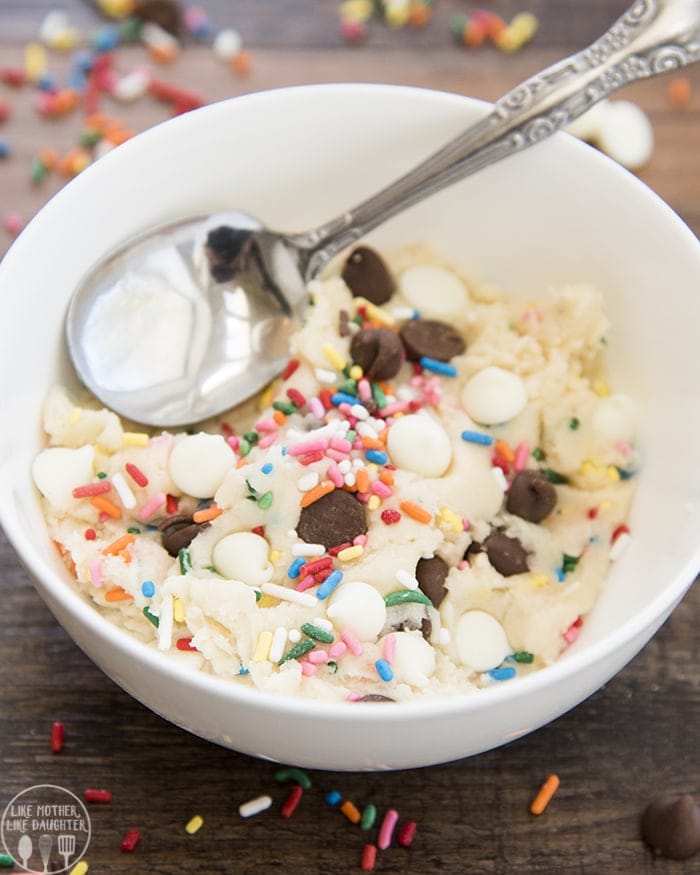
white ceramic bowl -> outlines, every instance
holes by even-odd
[[[700,566],[700,470],[693,453],[700,430],[700,387],[693,364],[700,346],[700,246],[692,233],[651,191],[613,162],[563,134],[421,204],[378,231],[372,238],[380,247],[427,240],[464,267],[477,281],[494,280],[515,294],[529,296],[558,283],[586,281],[603,289],[614,328],[610,335],[613,385],[641,399],[643,466],[631,520],[633,541],[614,567],[607,586],[578,639],[557,664],[538,673],[470,695],[423,703],[367,705],[327,704],[275,697],[213,677],[187,672],[110,624],[79,594],[49,541],[30,477],[30,463],[41,445],[40,409],[47,387],[57,381],[74,381],[63,345],[62,323],[67,301],[80,277],[99,256],[125,238],[166,220],[238,206],[277,228],[299,231],[329,218],[392,179],[483,112],[484,104],[453,95],[387,86],[330,85],[255,94],[207,107],[156,127],[102,158],[56,196],[29,225],[0,266],[0,390],[4,421],[0,434],[0,521],[53,613],[79,646],[123,688],[165,718],[201,736],[250,754],[310,767],[334,769],[395,769],[444,762],[489,749],[525,734],[570,709],[607,681],[646,643],[680,600]]]

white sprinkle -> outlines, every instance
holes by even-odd
[[[216,36],[212,47],[216,56],[222,60],[229,60],[242,50],[242,39],[239,32],[231,28],[220,30]]]
[[[344,480],[345,485],[349,487],[353,487],[356,483],[356,479],[355,474],[351,472],[345,475]]]
[[[450,631],[445,627],[441,627],[439,633],[439,644],[445,646],[449,645],[451,642],[451,636]]]
[[[399,400],[404,401],[412,401],[416,397],[416,393],[411,386],[403,385],[397,389],[397,396]]]
[[[313,625],[314,625],[328,632],[332,632],[334,627],[330,621],[325,618],[319,617],[313,618]]]
[[[130,487],[121,473],[116,473],[112,476],[111,481],[123,505],[127,509],[133,509],[136,505],[136,499]]]
[[[406,588],[411,590],[415,590],[419,589],[419,583],[416,577],[412,575],[404,569],[398,569],[395,574],[396,580]]]
[[[615,561],[624,551],[632,540],[630,533],[623,532],[616,538],[611,547],[610,552],[610,560]]]
[[[319,603],[315,596],[310,595],[279,585],[271,583],[264,583],[261,587],[262,592],[266,594],[282,600],[308,607],[314,607]]]
[[[356,458],[352,460],[352,466],[355,471],[361,468],[365,468],[365,461],[360,458]]]
[[[158,647],[162,652],[170,649],[172,641],[174,604],[172,596],[167,595],[164,599],[159,612],[159,623],[157,631],[158,639]]]
[[[310,544],[303,542],[298,542],[293,544],[291,550],[292,555],[296,557],[316,557],[324,555],[326,548],[321,544]]]
[[[289,530],[287,533],[287,537],[293,540],[294,540],[298,537],[297,532],[296,530]]]
[[[377,433],[376,429],[370,424],[369,420],[364,420],[366,421],[361,421],[356,424],[356,431],[360,436],[369,437],[376,437]]]
[[[317,380],[321,383],[329,384],[333,384],[336,382],[337,378],[336,372],[328,369],[322,368],[315,368],[315,373]]]
[[[338,462],[338,469],[342,475],[348,474],[351,471],[352,467],[350,460],[346,459]]]
[[[302,637],[300,630],[296,629],[290,629],[288,633],[288,638],[289,642],[295,644],[300,642]]]
[[[313,471],[304,475],[298,480],[297,485],[298,489],[303,492],[307,492],[317,486],[319,482],[319,476],[318,472]]]
[[[508,482],[504,473],[502,469],[497,466],[493,466],[491,469],[492,474],[498,485],[505,491],[508,489]]]
[[[365,420],[369,418],[369,411],[363,405],[359,404],[353,404],[350,411],[352,416],[359,420]]]
[[[404,321],[414,319],[417,311],[413,308],[405,306],[391,308],[390,314],[398,321]]]
[[[241,817],[246,818],[257,815],[271,807],[272,803],[271,797],[267,795],[262,795],[258,797],[240,805],[239,808],[239,813]]]
[[[282,658],[287,640],[287,629],[283,626],[279,626],[275,630],[272,643],[269,652],[268,659],[272,662],[277,662]]]

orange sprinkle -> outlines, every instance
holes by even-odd
[[[361,819],[361,815],[358,809],[351,800],[347,800],[339,807],[342,812],[351,823],[355,824],[359,823]]]
[[[132,595],[127,592],[121,587],[117,587],[106,592],[105,593],[105,600],[109,602],[114,602],[132,599]]]
[[[686,107],[690,103],[691,95],[691,85],[690,80],[686,77],[675,77],[669,82],[667,90],[667,98],[669,103],[675,107]]]
[[[384,445],[379,439],[368,436],[362,436],[362,444],[364,449],[371,449],[382,450],[384,449]]]
[[[389,430],[388,428],[384,428],[379,434],[377,437],[381,442],[383,446],[384,444],[385,446],[388,435]]]
[[[393,472],[389,470],[384,469],[379,476],[379,480],[383,483],[388,486],[393,486],[395,481]]]
[[[237,465],[236,468],[241,468],[248,464],[248,463],[245,457],[238,459]]]
[[[135,541],[135,535],[132,533],[127,533],[114,541],[106,547],[101,550],[104,555],[117,555],[129,545]]]
[[[277,423],[278,426],[283,426],[286,422],[287,417],[285,413],[281,411],[275,410],[272,416],[273,420]]]
[[[370,489],[370,481],[368,472],[365,468],[361,468],[356,471],[356,482],[357,488],[360,493],[367,493]]]
[[[231,60],[231,66],[234,72],[239,75],[247,75],[250,71],[252,67],[252,59],[250,53],[244,50],[236,53]]]
[[[224,512],[214,504],[209,506],[209,507],[193,513],[193,522],[198,524],[212,520],[216,518]]]
[[[312,489],[304,493],[300,501],[300,506],[305,508],[331,492],[336,488],[331,481],[325,480]]]
[[[426,4],[422,4],[415,7],[411,10],[408,21],[409,25],[413,27],[420,28],[426,26],[430,21],[432,17],[432,8]]]
[[[112,518],[117,519],[122,517],[122,509],[112,501],[102,495],[98,495],[91,498],[91,504],[99,510],[105,513]]]
[[[102,131],[109,120],[108,117],[100,113],[95,113],[86,117],[85,121],[85,125],[88,129],[93,130],[98,133]]]
[[[130,564],[132,560],[131,552],[128,546],[121,551],[120,551],[119,555],[125,564]]]
[[[432,521],[432,514],[431,514],[417,504],[411,501],[405,500],[400,503],[400,508],[409,516],[419,522],[427,524]]]
[[[510,464],[514,462],[515,456],[514,452],[506,440],[497,440],[495,443],[494,448],[497,454],[501,456],[504,460]]]
[[[39,153],[39,158],[42,163],[48,170],[52,170],[56,165],[58,161],[58,156],[55,150],[49,147],[43,147]]]
[[[148,53],[157,63],[169,63],[175,60],[179,54],[178,49],[168,44],[156,44],[148,46]]]
[[[57,549],[66,566],[73,576],[77,578],[77,569],[70,553],[61,542],[53,539],[53,543]]]
[[[543,813],[559,786],[560,780],[556,774],[552,774],[546,779],[530,806],[530,812],[535,815],[539,815]]]

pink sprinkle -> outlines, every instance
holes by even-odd
[[[307,575],[295,585],[294,589],[299,592],[303,592],[311,588],[317,584],[315,580],[313,575]]]
[[[270,418],[266,418],[258,421],[254,426],[256,431],[269,433],[270,432],[277,432],[278,426],[274,419]]]
[[[415,388],[422,388],[425,383],[423,376],[419,375],[414,375],[409,381],[410,385]]]
[[[399,815],[397,811],[393,809],[389,809],[385,815],[379,833],[377,844],[380,850],[386,850],[390,846],[392,839],[394,830],[399,819]]]
[[[463,570],[470,567],[468,561],[463,559],[458,562],[456,568],[457,566],[458,570]]]
[[[100,523],[104,523],[110,519],[110,516],[105,511],[101,511],[99,514],[98,518]]]
[[[109,492],[111,489],[111,483],[105,480],[103,480],[98,482],[76,487],[71,491],[74,498],[92,497]]]
[[[234,452],[238,450],[240,446],[240,439],[235,435],[231,435],[226,438],[226,441],[231,448]]]
[[[330,439],[329,446],[334,449],[341,451],[345,453],[349,453],[352,448],[352,443],[344,438],[342,438],[336,435]]]
[[[384,642],[384,658],[390,665],[393,661],[395,656],[396,646],[396,640],[395,635],[391,634],[385,637]]]
[[[338,468],[335,464],[330,464],[326,472],[326,477],[338,488],[342,488],[344,484],[344,479],[342,474]]]
[[[166,501],[166,497],[164,493],[157,493],[144,504],[139,512],[139,519],[145,521],[152,517],[159,509],[165,505]]]
[[[362,646],[356,636],[349,630],[345,629],[341,634],[341,638],[353,655],[358,656],[362,655],[364,651]]]
[[[352,410],[352,406],[346,402],[342,402],[342,403],[338,405],[338,410],[346,416],[351,418]]]
[[[467,518],[463,518],[462,521],[463,530],[467,531],[471,528],[471,523]]]
[[[308,406],[310,411],[313,415],[319,419],[323,419],[325,413],[325,409],[322,403],[318,397],[313,397],[308,400]]]
[[[336,462],[342,461],[348,458],[348,453],[340,450],[330,448],[325,451],[325,455],[330,458]]]
[[[357,385],[357,387],[359,398],[363,401],[371,400],[372,396],[371,386],[369,382],[366,378],[362,378]]]
[[[348,701],[356,702],[360,700],[361,696],[357,693],[353,692],[351,692],[346,697]]]
[[[268,433],[258,440],[258,447],[262,449],[268,448],[270,446],[276,441],[277,437],[277,433]]]
[[[361,493],[359,492],[355,494],[356,499],[365,504],[368,502],[371,496],[370,493]]]
[[[335,641],[330,647],[328,653],[331,659],[337,659],[343,656],[347,650],[347,645],[342,641]]]
[[[303,661],[301,664],[302,674],[305,676],[314,676],[317,674],[318,670],[317,666],[307,661]]]
[[[103,587],[103,581],[101,573],[101,564],[100,559],[96,558],[91,560],[88,567],[92,583],[96,587]]]
[[[382,498],[387,498],[391,496],[392,492],[391,488],[379,480],[374,480],[371,485],[370,491],[374,493]]]
[[[328,446],[328,441],[324,438],[297,443],[287,447],[287,455],[298,456],[308,453],[312,453],[326,450]]]
[[[581,625],[578,620],[573,622],[570,627],[562,634],[565,640],[569,645],[576,641],[580,634],[581,629]]]
[[[623,455],[628,456],[631,452],[631,446],[629,442],[617,442],[615,445],[616,450]]]
[[[313,650],[307,654],[307,658],[312,664],[317,665],[322,664],[328,662],[328,654],[325,650],[321,649]]]
[[[515,473],[523,471],[526,467],[530,451],[530,446],[528,442],[521,441],[515,451],[513,465]]]
[[[353,545],[359,545],[364,547],[367,544],[368,538],[366,534],[361,534],[356,536],[353,540]]]
[[[377,411],[377,415],[384,419],[400,412],[402,413],[409,409],[409,402],[400,401],[388,405]]]
[[[364,446],[362,442],[362,438],[359,436],[357,436],[354,441],[353,444],[353,449],[362,451],[363,449],[364,451]]]

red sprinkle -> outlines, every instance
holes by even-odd
[[[589,519],[594,519],[597,517],[598,513],[598,509],[597,507],[593,507],[588,510],[587,515]]]
[[[0,71],[0,81],[9,86],[16,87],[23,85],[26,81],[26,77],[24,71],[19,68],[4,67]]]
[[[400,512],[394,509],[388,508],[382,511],[381,516],[382,521],[387,525],[391,525],[397,523],[401,520],[402,516]]]
[[[264,537],[265,535],[265,527],[261,525],[254,527],[251,531],[255,534],[261,536],[259,537]]]
[[[177,649],[181,651],[188,651],[197,652],[197,648],[191,645],[192,639],[191,637],[185,637],[177,639],[176,644]]]
[[[178,498],[172,495],[168,494],[166,497],[166,512],[169,514],[173,514],[177,512],[179,502]]]
[[[412,843],[417,829],[417,825],[415,821],[408,821],[402,825],[397,835],[397,840],[398,844],[404,847],[409,847]]]
[[[292,358],[288,362],[282,374],[282,379],[287,380],[296,371],[300,363],[298,359]]]
[[[95,530],[91,528],[89,528],[85,530],[84,535],[85,539],[90,541],[95,540],[97,536]]]
[[[193,91],[175,86],[161,80],[152,79],[149,88],[150,92],[156,99],[174,104],[178,112],[181,112],[196,108],[204,104],[204,100],[201,95]]]
[[[234,436],[235,433],[232,427],[228,423],[222,422],[220,426],[221,431],[223,435],[227,438]]]
[[[321,570],[314,574],[313,577],[315,584],[319,584],[323,582],[334,570],[330,567]]]
[[[628,526],[624,524],[619,524],[614,530],[611,536],[611,543],[614,543],[620,535],[631,532]]]
[[[304,573],[313,575],[323,570],[332,566],[332,557],[323,557],[304,564],[303,569]]]
[[[281,809],[281,816],[285,818],[290,818],[298,806],[301,800],[303,793],[302,786],[296,785],[291,790]]]
[[[323,459],[324,455],[322,451],[318,450],[302,454],[296,457],[298,462],[302,465],[307,466],[322,459]]]
[[[142,487],[146,487],[149,481],[146,475],[135,465],[129,462],[124,465],[127,472],[138,486]]]
[[[377,853],[377,847],[372,844],[366,844],[363,849],[361,860],[361,869],[366,872],[373,871],[375,866]]]
[[[299,390],[292,388],[288,388],[286,393],[291,402],[299,409],[305,408],[307,402],[305,397]]]
[[[85,485],[74,488],[72,492],[73,497],[77,499],[85,497],[94,497],[111,491],[111,484],[107,481],[103,480],[98,482]]]
[[[58,753],[62,751],[64,743],[64,729],[63,722],[53,722],[50,739],[50,748],[53,753]]]
[[[140,840],[141,835],[138,829],[129,829],[126,833],[121,843],[121,850],[124,852],[132,852],[135,850],[136,846]]]
[[[321,389],[318,396],[325,410],[330,410],[333,406],[332,395],[329,389],[324,387],[325,388]]]
[[[350,542],[345,542],[328,549],[328,553],[332,556],[337,556],[339,552],[354,545]]]
[[[87,802],[102,803],[107,803],[111,801],[112,797],[111,791],[103,789],[86,789],[84,792],[84,797]]]

